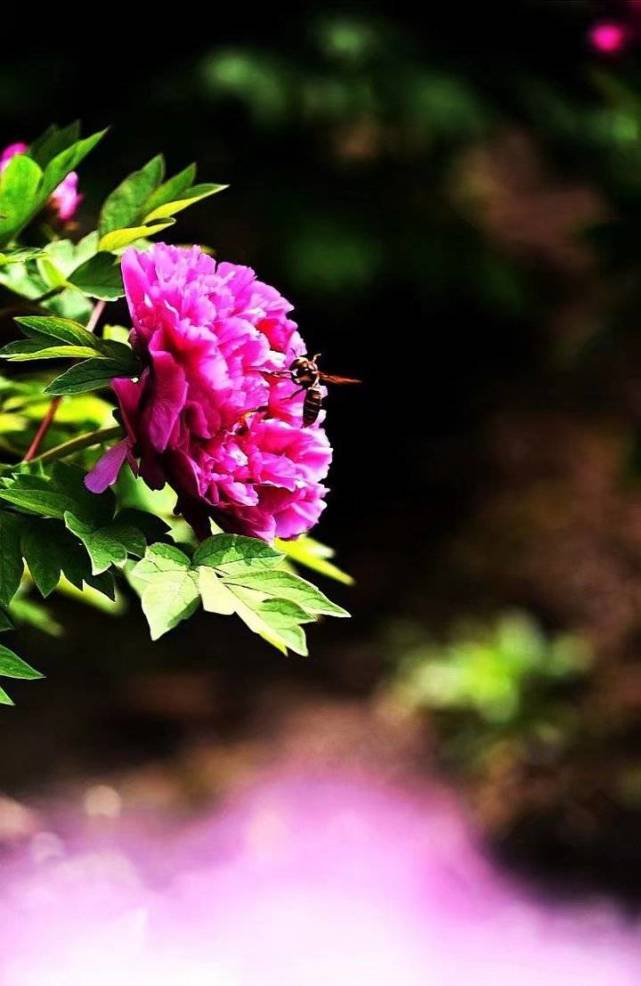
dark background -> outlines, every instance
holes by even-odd
[[[0,57],[0,146],[36,135],[49,123],[82,118],[86,133],[111,123],[112,131],[81,169],[81,227],[89,228],[102,198],[122,177],[162,149],[173,171],[196,159],[201,179],[229,183],[231,189],[180,216],[172,241],[209,243],[221,258],[248,264],[292,301],[303,336],[331,372],[363,377],[364,387],[330,393],[327,426],[335,451],[328,508],[316,533],[357,581],[355,589],[327,586],[354,617],[312,630],[310,660],[286,659],[227,620],[199,617],[152,647],[135,607],[120,621],[66,601],[57,604],[69,633],[57,641],[25,629],[23,649],[48,673],[44,683],[17,688],[18,708],[2,714],[0,782],[8,793],[27,796],[85,774],[101,776],[160,762],[181,773],[192,748],[270,744],[275,722],[293,710],[327,702],[375,719],[410,640],[444,640],[464,617],[491,622],[516,606],[548,634],[570,632],[588,641],[595,657],[589,674],[561,692],[574,717],[562,743],[548,747],[533,736],[526,688],[520,717],[497,730],[464,708],[451,718],[424,713],[411,757],[422,770],[437,768],[465,792],[475,818],[500,853],[539,877],[553,878],[561,864],[566,885],[607,887],[633,900],[641,871],[637,834],[641,820],[641,506],[638,445],[641,377],[638,218],[641,207],[641,89],[638,11],[633,3],[525,2],[476,5],[433,4],[420,15],[390,4],[324,4],[197,14],[142,32],[118,19],[78,42],[62,17],[23,46],[19,29]],[[610,55],[594,50],[589,31],[604,17],[627,26],[626,44]],[[467,755],[455,744],[471,729],[482,751]],[[555,688],[535,695],[536,703],[557,702]]]

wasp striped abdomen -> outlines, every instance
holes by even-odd
[[[307,388],[303,405],[303,422],[304,426],[308,426],[314,423],[318,417],[322,407],[323,393],[318,385]]]
[[[290,375],[291,381],[299,387],[291,396],[294,396],[304,390],[305,396],[303,407],[303,425],[308,426],[315,422],[322,408],[323,392],[320,383],[345,384],[361,383],[358,379],[335,376],[325,373],[318,368],[319,353],[312,357],[306,356],[296,357],[285,372]]]

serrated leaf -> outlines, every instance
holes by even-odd
[[[20,518],[6,511],[0,511],[0,605],[7,607],[20,586],[24,568],[20,543],[21,533],[21,523]]]
[[[41,595],[46,598],[57,587],[66,562],[72,569],[77,567],[77,561],[70,560],[72,555],[80,551],[73,538],[60,524],[34,520],[24,527],[22,535],[22,551],[32,578]]]
[[[150,237],[173,225],[175,221],[171,218],[157,218],[149,217],[148,221],[142,224],[110,231],[103,235],[99,242],[99,250],[104,251],[118,251],[138,240]]]
[[[209,183],[204,183],[192,187],[183,192],[180,198],[172,200],[156,206],[144,217],[146,222],[165,219],[174,215],[194,204],[229,187],[229,185]]]
[[[210,537],[201,543],[194,554],[193,564],[214,567],[227,575],[237,575],[247,572],[273,569],[281,563],[284,556],[261,540],[234,534],[220,534]]]
[[[98,252],[74,270],[68,279],[70,283],[90,297],[108,301],[116,300],[125,294],[119,262],[114,260],[113,256],[106,252]],[[99,244],[99,251],[110,249]]]
[[[298,633],[295,626],[284,627],[277,625],[279,621],[270,610],[261,611],[261,601],[256,599],[254,592],[237,585],[228,585],[230,590],[236,598],[235,611],[242,621],[254,632],[258,634],[286,655],[289,648],[304,656],[308,655],[304,631],[298,627]]]
[[[71,367],[55,379],[44,389],[45,393],[53,395],[78,394],[111,386],[112,379],[118,377],[131,377],[136,375],[137,367],[132,353],[131,362],[127,363],[123,360],[116,360],[104,358],[95,358],[86,360]]]
[[[69,345],[76,345],[96,351],[100,349],[100,341],[80,323],[74,320],[52,315],[46,316],[24,316],[14,319],[28,336],[32,336],[34,332],[38,338],[44,336],[53,338]]]
[[[181,622],[189,618],[196,610],[200,602],[200,596],[195,575],[192,571],[175,571],[164,573],[155,579],[144,589],[141,599],[142,608],[149,624],[152,640],[156,640]]]
[[[10,239],[22,229],[39,206],[41,181],[43,174],[38,164],[25,154],[16,154],[9,162],[0,175],[0,242]]]
[[[283,570],[275,570],[256,573],[250,573],[239,576],[230,575],[224,577],[225,584],[236,584],[263,593],[268,596],[285,599],[297,604],[310,614],[315,615],[325,614],[337,617],[348,617],[349,613],[344,609],[331,601],[314,585],[298,576]]]
[[[117,518],[102,526],[95,526],[78,518],[74,514],[67,512],[64,518],[66,527],[82,541],[90,557],[93,575],[98,575],[108,570],[111,566],[124,564],[129,554],[140,557],[145,553],[146,542],[144,535],[132,525]]]
[[[139,170],[132,173],[108,196],[103,205],[100,216],[99,231],[101,237],[113,230],[118,230],[137,225],[143,217],[145,204],[153,192],[162,182],[164,175],[164,158],[158,154]]]
[[[3,645],[0,645],[0,676],[8,677],[16,679],[33,680],[43,678],[42,674],[33,668],[11,650]]]
[[[131,573],[132,584],[141,594],[142,607],[150,627],[152,640],[156,640],[194,612],[200,601],[200,597],[196,572],[191,569],[189,558],[174,545],[156,544],[147,549],[144,557],[133,569]]]

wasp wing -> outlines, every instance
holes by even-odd
[[[336,384],[359,384],[363,382],[358,379],[332,375],[320,371],[319,376],[321,381],[325,383]]]

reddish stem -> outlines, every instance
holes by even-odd
[[[28,462],[34,459],[39,451],[41,445],[54,419],[62,399],[59,395],[53,399],[44,418],[40,424],[34,437],[23,459],[24,462]],[[106,305],[106,301],[98,301],[94,306],[86,326],[89,333],[94,331]]]
[[[24,456],[23,461],[28,462],[35,458],[46,435],[54,419],[62,398],[59,395],[52,400],[46,415],[40,424],[34,437],[32,442]]]

